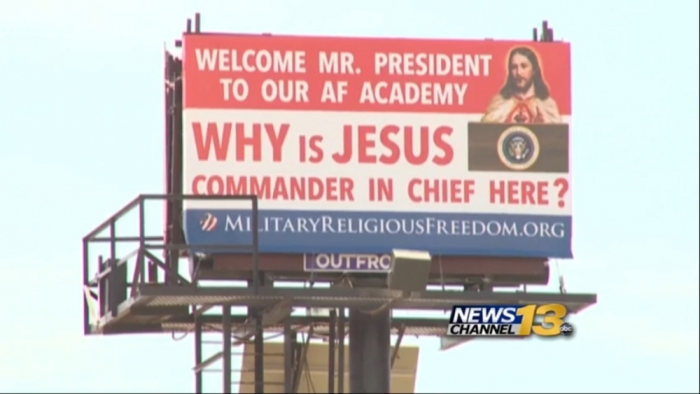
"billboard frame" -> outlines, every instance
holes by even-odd
[[[488,303],[563,303],[576,314],[597,302],[597,294],[510,292],[495,291],[494,287],[547,283],[550,275],[546,259],[516,259],[511,261],[477,257],[450,260],[448,256],[437,262],[431,279],[442,286],[441,290],[421,292],[397,301],[395,292],[386,289],[333,287],[327,288],[273,288],[275,282],[290,280],[311,283],[325,282],[336,283],[341,274],[304,273],[300,260],[298,267],[291,257],[260,254],[256,235],[250,245],[243,245],[249,255],[211,255],[212,268],[199,270],[190,280],[180,274],[179,259],[189,256],[189,246],[185,243],[181,220],[183,200],[191,198],[218,198],[183,195],[182,172],[182,65],[179,57],[165,51],[165,194],[140,195],[110,217],[83,238],[83,331],[85,335],[107,335],[179,332],[195,334],[195,392],[203,393],[203,372],[214,360],[223,359],[222,392],[232,392],[231,347],[237,343],[255,342],[254,392],[264,393],[263,333],[271,331],[284,334],[284,392],[296,392],[301,358],[303,344],[296,341],[296,333],[307,332],[310,338],[315,328],[328,330],[329,359],[335,359],[330,349],[337,348],[338,360],[337,370],[344,370],[343,344],[348,333],[348,308],[385,306],[388,310],[412,308],[443,310],[453,304]],[[390,333],[398,336],[395,347],[399,346],[403,335],[444,336],[446,323],[444,319],[396,317],[390,321]],[[146,231],[146,201],[164,202],[165,214],[164,231],[154,235]],[[221,333],[223,338],[221,351],[205,360],[202,346],[204,333]],[[209,275],[213,279],[240,279],[247,282],[247,287],[209,287],[199,281]],[[289,316],[292,307],[322,307],[332,309],[328,316]],[[135,211],[138,215],[138,222],[131,235],[121,235],[122,226],[117,226],[127,214]],[[533,41],[550,42],[554,41],[552,29],[544,21],[541,36],[533,29]],[[201,34],[201,18],[197,12],[193,23],[188,18],[186,34]],[[232,305],[248,306],[248,314],[232,314]],[[257,198],[253,196],[237,196],[251,201],[251,209],[257,216]],[[337,392],[343,393],[344,373],[337,376]],[[329,387],[333,390],[334,363],[329,363]],[[108,248],[106,256],[94,256],[97,245]],[[365,381],[361,373],[351,382],[351,386]],[[139,245],[126,254],[122,252],[124,245]],[[460,285],[460,290],[447,289],[445,285]],[[222,313],[210,313],[214,307],[222,308]],[[377,365],[377,372],[386,368]]]

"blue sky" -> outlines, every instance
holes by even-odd
[[[139,192],[161,192],[163,139],[162,54],[164,43],[173,43],[194,11],[202,12],[204,30],[325,35],[528,39],[532,28],[547,18],[558,36],[573,43],[573,126],[574,260],[560,262],[571,292],[598,292],[599,304],[573,319],[578,335],[570,341],[476,342],[440,354],[436,339],[422,339],[416,391],[533,392],[698,392],[698,2],[690,0],[658,1],[445,1],[189,1],[14,1],[0,1],[0,213],[3,262],[0,266],[0,289],[5,305],[0,324],[0,391],[193,392],[193,350],[191,340],[173,342],[168,335],[132,337],[82,337],[80,238]],[[220,377],[210,376],[206,388],[219,391]]]

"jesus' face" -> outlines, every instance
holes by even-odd
[[[527,57],[517,53],[511,58],[510,69],[511,76],[515,84],[515,86],[520,93],[524,93],[531,88],[533,81],[533,66]]]

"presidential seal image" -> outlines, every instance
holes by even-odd
[[[530,168],[536,161],[540,153],[539,144],[537,137],[529,128],[522,126],[512,126],[505,130],[498,139],[497,148],[498,155],[502,163],[510,169],[520,171]]]

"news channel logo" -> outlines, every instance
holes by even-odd
[[[574,334],[574,327],[564,319],[568,316],[568,309],[563,304],[551,304],[539,305],[531,304],[529,305],[455,305],[452,310],[447,331],[447,336],[512,336],[521,337],[525,336],[556,337],[560,336],[569,337]]]

